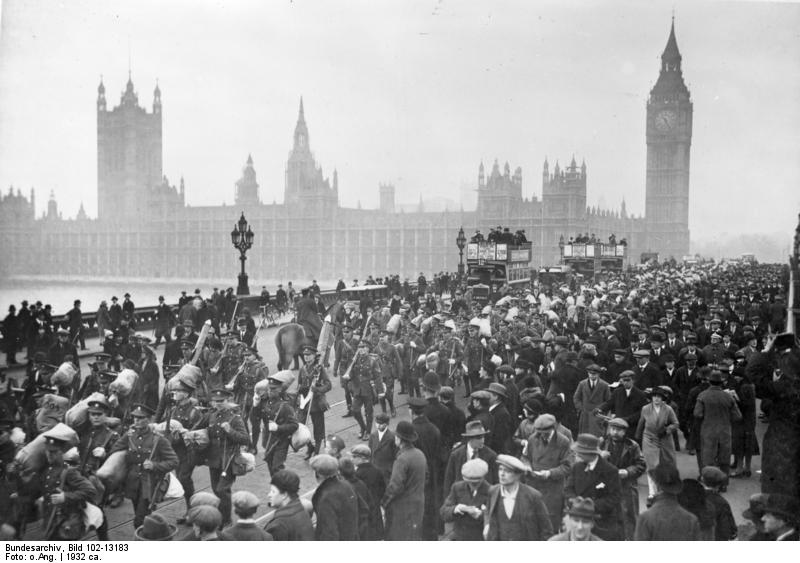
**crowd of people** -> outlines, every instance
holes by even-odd
[[[319,306],[319,289],[305,287],[296,298],[295,314],[311,339],[302,346],[300,370],[270,370],[258,353],[255,320],[243,310],[230,328],[205,316],[202,297],[188,300],[180,306],[160,367],[152,349],[159,343],[130,331],[113,333],[104,353],[96,355],[83,376],[67,329],[47,352],[34,352],[21,388],[4,378],[0,393],[0,525],[4,538],[21,538],[38,513],[47,539],[75,539],[94,531],[101,540],[109,536],[104,511],[129,499],[135,511],[133,536],[145,540],[438,540],[445,535],[456,540],[797,540],[800,523],[800,351],[793,334],[785,333],[786,268],[767,265],[722,265],[711,263],[687,267],[655,264],[618,274],[596,284],[528,288],[491,303],[479,303],[463,285],[441,293],[426,282],[414,288],[392,283],[387,301],[351,303],[342,291],[332,307]],[[761,455],[761,494],[752,497],[744,517],[752,522],[752,537],[740,537],[726,494],[733,480],[753,478],[752,458]],[[256,456],[264,456],[270,480],[262,485],[275,514],[256,525],[260,491],[234,490],[236,478],[253,469]],[[358,440],[325,431],[331,415],[327,397],[337,380],[344,392],[348,416],[358,423]],[[300,498],[301,476],[285,466],[291,448],[304,452],[317,483],[310,502]],[[169,495],[183,496],[186,511],[175,523],[156,510]],[[697,470],[681,476],[676,459],[681,449],[696,457]],[[193,476],[207,466],[212,491],[194,492]],[[638,481],[647,479],[646,510],[640,510]],[[768,425],[760,445],[755,430],[760,415]],[[398,414],[399,396],[404,395],[411,417]],[[319,331],[324,318],[334,330]]]

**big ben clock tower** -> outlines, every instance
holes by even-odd
[[[658,79],[651,91],[647,106],[646,140],[647,145],[646,200],[647,245],[651,251],[659,252],[662,259],[674,257],[678,260],[689,252],[689,231],[688,224],[690,153],[692,129],[692,104],[689,91],[684,82],[681,67],[681,57],[676,41],[673,21],[667,44],[661,58],[661,67]]]

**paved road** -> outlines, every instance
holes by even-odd
[[[336,434],[343,438],[348,448],[358,443],[358,424],[351,418],[341,418],[345,411],[344,394],[338,378],[333,380],[333,388],[328,397],[331,408],[326,414],[326,432]],[[247,475],[237,478],[232,490],[248,490],[256,494],[263,501],[256,518],[264,519],[271,510],[266,504],[270,479],[266,464],[258,455],[256,469]],[[747,506],[749,496],[760,491],[757,474],[745,480],[732,480],[725,497],[731,504],[737,523],[743,523],[741,513]],[[133,511],[127,499],[121,507],[107,510],[111,540],[130,540],[133,536]],[[316,485],[313,473],[304,459],[305,451],[293,453],[291,449],[285,466],[297,472],[301,479],[300,494],[310,498]],[[258,348],[272,374],[276,370],[277,356],[273,339],[278,328],[263,328],[259,333]],[[685,450],[677,454],[678,467],[684,478],[696,478],[698,473],[695,457],[688,455]],[[183,514],[185,508],[183,499],[162,503],[158,510],[173,522]],[[210,489],[207,467],[198,467],[194,473],[194,482],[197,491]],[[397,416],[392,422],[392,427],[400,420],[411,420],[405,403],[406,395],[395,396],[398,404]],[[30,540],[41,539],[41,531],[36,524],[30,526],[25,538]],[[642,477],[639,482],[640,499],[643,511],[647,492],[646,478]],[[456,391],[458,405],[464,408],[463,390]],[[760,457],[753,459],[753,473],[760,469]],[[760,440],[764,429],[759,422],[758,434]],[[164,351],[161,347],[158,351],[159,360]]]

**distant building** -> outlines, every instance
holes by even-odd
[[[495,160],[488,174],[482,162],[478,169],[476,211],[426,211],[422,199],[411,213],[395,202],[396,190],[390,183],[378,185],[379,209],[346,208],[339,205],[339,179],[336,169],[329,179],[313,156],[302,98],[286,169],[283,204],[261,202],[253,159],[248,155],[240,177],[234,184],[234,206],[186,206],[184,180],[172,186],[162,172],[162,105],[160,88],[155,87],[151,113],[141,107],[130,76],[118,106],[108,111],[103,83],[99,85],[97,102],[98,186],[98,219],[89,219],[83,211],[74,219],[62,220],[52,197],[45,217],[35,219],[33,189],[28,200],[19,191],[0,197],[0,259],[10,274],[139,277],[235,279],[239,259],[230,242],[229,231],[243,210],[256,236],[246,264],[251,279],[327,279],[396,273],[406,276],[456,269],[459,258],[454,238],[462,225],[468,238],[479,228],[484,235],[495,226],[524,229],[533,246],[534,264],[551,265],[559,262],[559,239],[586,232],[604,240],[613,233],[618,241],[626,237],[632,262],[642,251],[658,251],[663,258],[688,254],[689,151],[691,141],[692,105],[683,78],[673,24],[662,60],[660,75],[651,92],[647,108],[646,219],[628,216],[624,200],[619,211],[587,207],[587,165],[574,159],[566,166],[543,160],[541,199],[522,197],[523,170]]]

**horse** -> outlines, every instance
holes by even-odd
[[[280,327],[275,337],[275,342],[278,358],[278,370],[287,369],[293,364],[295,370],[299,369],[302,347],[309,344],[316,347],[318,342],[319,335],[314,333],[311,327],[306,328],[300,323],[293,322]],[[333,323],[343,307],[343,303],[337,301],[328,311],[326,315]],[[327,334],[327,338],[332,339],[333,334]]]

